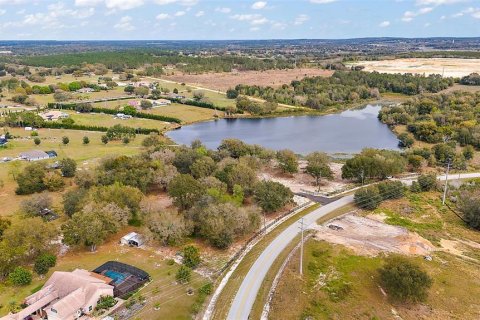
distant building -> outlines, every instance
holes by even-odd
[[[7,144],[8,142],[5,136],[6,135],[2,135],[1,137],[0,135],[0,146],[3,146]]]
[[[51,150],[49,151],[44,152],[47,154],[48,154],[49,158],[54,158],[58,156],[58,155],[55,151]]]
[[[166,106],[171,104],[172,102],[170,100],[166,99],[160,99],[156,100],[152,100],[152,103],[154,107],[157,106]]]
[[[21,153],[20,154],[20,158],[27,161],[34,161],[45,160],[50,158],[49,154],[43,151],[39,150],[33,150]]]
[[[38,114],[46,121],[56,121],[60,119],[64,119],[69,117],[69,114],[67,113],[56,110],[53,110],[46,112]]]
[[[94,89],[88,87],[84,87],[86,88],[82,88],[75,91],[78,93],[89,93],[94,92]]]
[[[132,117],[131,115],[127,115],[122,113],[117,113],[116,116],[116,118],[123,119],[121,120],[131,119]]]
[[[184,99],[185,97],[185,96],[174,93],[169,93],[167,96],[171,98],[178,99]]]
[[[128,100],[128,105],[136,108],[140,107],[141,103],[139,100],[130,100],[129,102]]]

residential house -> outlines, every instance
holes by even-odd
[[[32,151],[28,151],[21,153],[20,153],[19,157],[24,160],[29,161],[34,161],[45,160],[50,158],[49,154],[43,151],[39,150],[30,150]]]
[[[40,113],[39,116],[46,121],[56,121],[60,119],[64,119],[69,117],[69,114],[67,113],[56,110],[51,110],[51,111]]]
[[[130,100],[129,102],[128,100],[128,105],[136,108],[140,108],[141,104],[142,103],[138,100]]]
[[[82,88],[75,91],[78,93],[82,93],[83,94],[87,93],[91,93],[95,91],[94,89],[88,87],[84,87],[86,88]]]
[[[174,99],[184,99],[185,97],[185,96],[174,93],[169,93],[167,96]]]
[[[0,146],[5,146],[8,142],[6,137],[4,136],[6,135],[2,135],[1,137],[0,135]]]
[[[73,320],[78,319],[84,315],[89,315],[95,308],[101,296],[113,296],[114,287],[108,284],[112,282],[111,278],[81,269],[77,269],[71,272],[56,271],[52,275],[42,288],[42,289],[26,298],[24,303],[27,307],[17,313],[0,318],[0,320],[22,320],[27,318],[32,315],[50,320]]]
[[[171,105],[172,102],[170,100],[166,99],[160,99],[156,100],[152,100],[152,104],[154,107],[161,106],[166,106]]]
[[[116,118],[124,120],[129,119],[133,118],[132,117],[131,115],[127,115],[122,113],[117,113],[116,116]]]

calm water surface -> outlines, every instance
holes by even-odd
[[[362,109],[349,110],[336,114],[321,116],[299,116],[256,119],[223,119],[184,126],[179,129],[166,133],[171,139],[180,144],[190,144],[194,139],[199,139],[209,148],[217,148],[223,138],[236,138],[250,144],[258,144],[275,150],[290,149],[299,154],[307,154],[314,151],[323,151],[331,154],[338,153],[356,153],[366,147],[397,150],[398,140],[385,124],[382,123],[376,118],[381,107],[369,105]]]

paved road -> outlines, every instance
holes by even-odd
[[[248,319],[258,293],[260,288],[267,273],[275,260],[280,254],[300,232],[298,223],[294,223],[276,237],[257,259],[244,279],[233,301],[229,311],[227,319],[232,320],[244,320]],[[348,195],[321,207],[310,213],[304,217],[307,228],[313,224],[320,218],[335,210],[353,202],[353,195]],[[465,174],[455,174],[449,175],[448,180],[467,179],[480,177],[480,173],[467,173]],[[445,181],[445,176],[441,175],[436,178],[441,181]],[[406,184],[411,184],[412,179],[401,180]]]
[[[236,320],[247,319],[255,301],[256,297],[264,278],[271,267],[274,261],[279,255],[299,233],[299,223],[294,223],[286,229],[270,243],[270,244],[257,259],[244,279],[232,303],[227,319],[232,320]],[[316,224],[316,220],[326,215],[332,211],[342,207],[353,202],[353,194],[337,200],[315,210],[304,217],[304,221],[306,225]]]

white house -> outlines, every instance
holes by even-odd
[[[152,100],[152,103],[154,107],[159,106],[166,106],[171,105],[171,101],[167,99],[159,99],[157,100]]]
[[[113,279],[82,269],[77,269],[71,272],[56,271],[52,275],[42,288],[42,289],[26,298],[25,302],[26,308],[17,313],[0,318],[0,320],[21,320],[26,319],[33,315],[50,320],[73,320],[78,319],[84,315],[89,315],[95,308],[101,296],[113,296],[114,287],[109,284]]]

